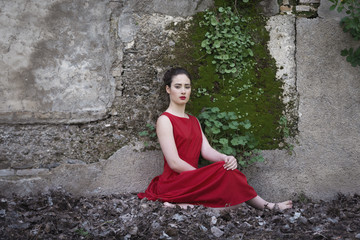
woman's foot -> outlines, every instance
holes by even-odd
[[[190,208],[194,208],[194,205],[188,204],[182,204],[184,203],[178,204],[173,204],[168,202],[164,202],[164,206],[167,207],[172,208],[176,208],[176,206],[178,206],[183,209],[187,209],[188,207]]]
[[[278,210],[283,211],[283,210],[292,208],[293,204],[292,206],[292,202],[293,201],[290,200],[286,201],[278,203],[268,203],[264,205],[266,209],[267,208],[271,210]]]

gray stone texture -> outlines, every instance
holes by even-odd
[[[343,17],[347,16],[347,15],[343,9],[343,11],[339,13],[336,9],[331,11],[330,8],[333,4],[328,0],[321,0],[320,3],[320,5],[318,9],[318,16],[321,18],[334,19],[340,21]]]
[[[309,192],[313,192],[320,196],[332,195],[337,191],[346,193],[350,192],[354,193],[360,191],[360,185],[354,185],[350,183],[360,182],[360,150],[359,146],[360,138],[360,106],[359,102],[360,96],[360,68],[353,68],[340,54],[341,50],[353,46],[360,46],[359,42],[354,41],[348,34],[343,33],[338,21],[330,19],[300,19],[297,24],[297,67],[298,90],[300,95],[299,114],[299,123],[300,139],[307,139],[301,142],[311,148],[303,154],[304,165],[308,167],[307,174],[311,175],[311,180],[307,185]]]
[[[173,45],[177,36],[173,30],[167,29],[168,25],[186,21],[188,16],[211,5],[211,1],[94,1],[67,1],[63,0],[41,1],[30,0],[25,2],[0,0],[0,86],[0,122],[5,123],[0,125],[0,193],[5,196],[14,193],[25,195],[59,187],[78,195],[143,191],[153,177],[162,172],[163,158],[160,151],[139,151],[144,147],[132,144],[149,140],[139,138],[138,132],[148,123],[154,123],[157,117],[166,107],[167,103],[160,79],[166,67],[162,62],[163,54],[168,54],[167,48]],[[284,84],[286,103],[295,102],[292,115],[299,118],[298,127],[299,133],[295,140],[287,139],[294,147],[291,156],[284,150],[264,151],[265,163],[257,164],[244,172],[259,194],[269,200],[284,200],[302,192],[313,198],[327,200],[333,198],[338,192],[349,193],[359,193],[359,131],[359,84],[360,68],[353,68],[340,54],[340,50],[346,47],[360,45],[338,27],[341,15],[329,11],[328,0],[323,0],[319,9],[319,19],[301,19],[290,15],[271,17],[267,25],[272,38],[268,46],[279,67],[277,76]],[[277,14],[279,7],[277,1],[262,1],[268,15]],[[105,117],[109,117],[97,122],[78,124],[26,124],[35,122],[54,123],[82,122]],[[157,148],[156,143],[147,148]],[[26,123],[19,126],[16,122]]]
[[[106,64],[111,74],[116,86],[109,94],[115,95],[105,119],[98,121],[79,125],[75,124],[30,124],[14,125],[12,120],[9,124],[0,124],[0,168],[53,168],[72,159],[86,163],[93,163],[102,159],[106,159],[124,145],[139,140],[139,132],[145,129],[146,123],[154,124],[158,115],[166,108],[166,93],[160,89],[162,83],[160,77],[166,67],[161,62],[163,58],[164,47],[168,48],[174,41],[174,31],[165,29],[171,23],[177,23],[187,19],[165,15],[143,13],[140,9],[130,8],[129,4],[125,6],[121,1],[111,2],[106,1],[109,14],[102,20],[109,30],[110,43],[108,51],[115,56],[110,57],[115,61],[100,64]],[[79,118],[75,118],[81,113],[74,109],[72,113],[62,114],[62,120],[56,118],[56,112],[42,112],[42,116],[47,116],[52,119],[40,119],[41,121],[58,122],[83,121]],[[133,34],[130,39],[125,39],[127,35],[120,31],[124,27]],[[62,80],[65,85],[78,85],[71,78]],[[20,112],[19,114],[34,116],[35,113]],[[31,118],[28,123],[40,120]],[[99,2],[94,7],[104,7]],[[93,62],[92,57],[88,56],[89,61]],[[35,4],[29,0],[28,5]],[[87,25],[92,25],[91,19]],[[98,12],[97,8],[91,11]],[[81,98],[76,99],[81,102]]]
[[[106,1],[37,1],[33,0],[25,1],[18,0],[16,1],[0,1],[0,53],[2,57],[0,61],[0,122],[5,123],[60,122],[77,122],[94,120],[104,117],[114,98],[114,81],[110,73],[111,61],[109,26],[108,21],[110,13],[107,8]]]
[[[213,5],[213,0],[175,0],[177,1],[169,0],[133,0],[131,1],[126,1],[126,5],[124,9],[125,12],[129,11],[134,12],[156,13],[164,14],[165,15],[185,17],[194,15],[196,12],[203,11]]]
[[[275,59],[278,70],[276,74],[276,78],[284,82],[283,89],[284,87],[284,97],[283,101],[286,104],[297,99],[296,92],[296,73],[295,52],[296,48],[295,43],[295,15],[279,15],[272,17],[268,20],[266,28],[270,35],[270,40],[268,44],[268,48],[271,54]]]
[[[320,0],[299,0],[299,3],[302,4],[312,4],[316,3],[316,4],[320,3]]]
[[[34,107],[34,112],[15,112],[11,114],[4,113],[0,126],[0,161],[1,177],[0,188],[1,192],[16,192],[24,194],[61,186],[72,192],[83,193],[106,191],[110,193],[114,189],[121,191],[143,191],[151,179],[155,176],[151,169],[162,170],[162,155],[158,152],[134,153],[130,151],[118,155],[117,162],[126,164],[116,167],[106,167],[113,161],[108,158],[125,145],[133,150],[133,143],[139,141],[148,141],[150,145],[144,149],[153,149],[159,147],[148,139],[139,137],[139,132],[145,129],[146,123],[154,124],[155,120],[167,105],[166,95],[161,86],[161,78],[165,68],[162,62],[164,48],[168,48],[174,44],[176,35],[174,31],[166,28],[170,24],[176,24],[187,19],[180,16],[188,16],[211,5],[212,1],[88,1],[84,2],[64,1],[26,1],[27,6],[21,6],[21,1],[0,1],[1,7],[0,17],[7,21],[14,15],[10,30],[16,33],[16,28],[25,29],[27,16],[32,16],[29,22],[34,32],[42,30],[39,39],[33,39],[31,33],[22,36],[22,42],[29,40],[29,48],[41,41],[59,55],[43,53],[46,59],[42,62],[50,73],[39,74],[39,88],[54,88],[59,81],[66,88],[80,87],[79,91],[73,91],[68,94],[73,100],[71,112],[57,112]],[[83,104],[95,105],[95,99],[83,99],[79,94],[86,86],[87,82],[82,81],[82,73],[86,74],[90,85],[94,85],[92,78],[104,87],[93,91],[103,98],[103,106],[107,114],[98,115],[98,109],[91,109],[83,114]],[[62,57],[78,66],[88,65],[80,69],[70,66],[67,72],[71,78],[55,78]],[[10,85],[7,78],[0,78],[2,86],[19,87]],[[18,96],[13,94],[15,101],[23,102],[26,94]],[[18,56],[12,53],[21,61],[30,61],[24,56]],[[47,82],[45,77],[52,73],[55,77]],[[35,94],[41,100],[46,100],[48,96]],[[117,171],[110,173],[120,178],[107,176],[106,171]],[[60,123],[83,122],[83,124],[62,124]],[[77,54],[77,49],[86,51],[81,55]],[[101,121],[87,122],[105,116]],[[48,174],[44,171],[35,172],[45,168],[50,170]],[[109,78],[100,78],[102,75],[110,74]],[[59,95],[59,103],[61,108],[62,95]],[[92,29],[97,30],[94,40]],[[28,124],[42,121],[44,124]],[[67,42],[71,49],[65,49]],[[3,99],[0,106],[5,108]],[[89,41],[93,45],[88,49]],[[27,175],[16,175],[16,172]],[[173,16],[160,14],[173,14]],[[9,92],[17,90],[8,89]],[[34,16],[39,11],[38,17]],[[59,45],[50,44],[54,42]]]
[[[264,0],[260,2],[259,5],[261,8],[265,16],[273,16],[279,13],[279,5],[277,0]]]
[[[311,10],[311,7],[307,5],[297,5],[296,7],[296,11],[299,12],[307,12]]]
[[[312,19],[298,18],[296,22],[296,62],[297,88],[299,96],[299,118],[298,127],[299,133],[295,141],[289,142],[295,146],[290,156],[286,151],[277,150],[273,151],[263,151],[266,159],[265,164],[260,164],[253,168],[247,170],[249,181],[257,190],[259,194],[268,197],[273,200],[281,200],[303,192],[307,196],[317,199],[328,200],[334,198],[339,192],[346,193],[360,193],[360,169],[360,150],[359,146],[360,138],[360,106],[359,102],[360,96],[360,69],[352,67],[340,54],[341,49],[359,46],[359,42],[352,39],[350,35],[343,32],[339,24],[339,19],[324,13],[322,15],[330,17]]]
[[[50,171],[42,169],[22,170],[23,178],[15,178],[9,174],[3,175],[4,171],[0,171],[0,187],[2,196],[10,196],[14,193],[21,195],[26,195],[39,192],[46,192],[52,189],[62,188],[76,195],[112,194],[130,192],[144,191],[146,187],[154,177],[160,174],[162,170],[163,159],[161,151],[152,151],[140,152],[133,147],[128,146],[120,149],[113,155],[108,160],[86,165],[82,164],[64,164],[55,168]]]

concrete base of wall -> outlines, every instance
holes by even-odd
[[[43,169],[13,170],[5,169],[0,171],[0,187],[2,196],[10,196],[14,193],[21,195],[26,195],[39,192],[45,192],[54,189],[61,188],[75,195],[107,195],[117,193],[135,192],[144,191],[152,179],[154,177],[162,173],[163,165],[163,157],[161,151],[148,151],[142,152],[134,149],[134,146],[127,146],[120,149],[108,159],[94,164],[65,164],[51,170]]]
[[[246,171],[249,181],[253,185],[260,195],[275,201],[290,198],[296,194],[303,193],[311,198],[327,200],[334,198],[338,193],[360,193],[360,185],[355,183],[360,183],[360,150],[359,146],[360,138],[360,106],[359,102],[360,96],[360,67],[354,68],[339,54],[343,48],[357,47],[360,45],[358,41],[354,41],[349,34],[343,32],[339,23],[341,17],[330,11],[328,1],[320,1],[327,6],[320,7],[319,18],[311,19],[297,18],[294,27],[296,31],[296,70],[295,68],[297,92],[299,96],[298,121],[299,134],[293,141],[294,148],[290,156],[285,150],[263,151],[266,160],[265,164],[260,164]],[[287,35],[287,32],[283,33],[278,31],[278,35]]]

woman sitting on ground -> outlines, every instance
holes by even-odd
[[[228,156],[217,151],[210,146],[207,139],[203,133],[200,125],[196,117],[186,114],[185,111],[186,104],[189,100],[191,91],[191,78],[189,73],[185,69],[179,68],[173,68],[165,73],[164,79],[166,90],[169,95],[170,101],[169,108],[157,119],[156,131],[164,157],[164,170],[162,174],[154,178],[144,193],[138,193],[139,198],[146,198],[150,200],[158,200],[164,202],[166,206],[175,206],[177,204],[184,208],[188,206],[199,205],[215,208],[235,208],[244,202],[255,208],[260,209],[268,208],[271,209],[277,208],[281,210],[292,208],[292,200],[276,203],[268,202],[261,198],[247,182],[246,176],[237,169],[237,160],[232,156]],[[200,155],[204,158],[214,163],[198,169],[198,162]]]

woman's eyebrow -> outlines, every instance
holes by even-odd
[[[174,83],[174,85],[180,86],[184,84],[181,83]],[[187,86],[191,86],[191,84],[187,84],[189,83],[183,85]]]

